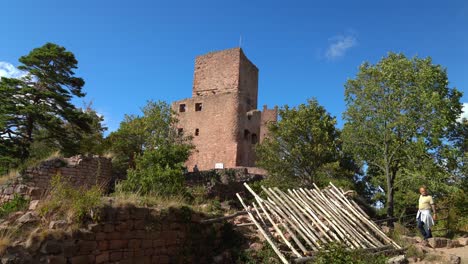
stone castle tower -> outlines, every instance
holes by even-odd
[[[179,133],[193,136],[193,142],[196,148],[186,164],[189,171],[197,170],[207,170],[216,168],[255,167],[254,145],[263,140],[267,133],[267,122],[277,122],[277,107],[268,110],[265,105],[262,111],[257,110],[258,88],[258,68],[246,57],[240,47],[221,51],[209,53],[196,58],[195,65],[192,98],[177,101],[172,104],[173,110],[177,112],[179,121],[177,126]]]

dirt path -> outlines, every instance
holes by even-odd
[[[461,257],[461,263],[464,264],[468,264],[468,246],[463,246],[465,247],[449,248],[451,249],[445,248],[439,248],[435,250],[438,251],[444,252],[447,254],[453,254],[458,256]]]

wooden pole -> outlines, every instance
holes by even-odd
[[[290,263],[288,261],[278,248],[276,247],[275,243],[274,243],[266,232],[256,220],[255,218],[250,212],[241,197],[237,192],[236,195],[239,200],[244,208],[248,213],[248,214],[252,221],[256,226],[261,233],[270,245],[281,260],[281,261],[286,264]]]

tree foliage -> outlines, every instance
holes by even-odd
[[[16,160],[21,163],[30,158],[33,144],[39,145],[43,143],[48,146],[51,142],[61,150],[68,150],[81,138],[73,137],[70,132],[77,134],[89,133],[92,129],[93,118],[90,113],[77,108],[71,103],[72,98],[85,96],[82,90],[84,79],[76,77],[74,72],[78,63],[73,53],[56,44],[48,43],[43,46],[32,50],[28,55],[22,56],[19,60],[22,64],[18,68],[26,72],[27,76],[18,79],[0,78],[0,153],[3,160]]]
[[[146,106],[142,109],[143,116],[126,116],[125,120],[121,123],[120,128],[109,136],[110,145],[115,157],[115,164],[122,170],[127,170],[127,179],[122,182],[122,188],[126,191],[132,191],[144,194],[151,193],[161,195],[169,195],[179,193],[184,191],[184,163],[188,158],[193,147],[189,138],[178,134],[175,127],[176,119],[175,114],[167,103],[161,101],[157,102],[149,101]]]
[[[354,154],[356,159],[365,163],[368,167],[368,175],[373,177],[374,183],[385,190],[387,213],[390,217],[394,215],[394,196],[396,188],[417,188],[414,184],[434,182],[433,187],[441,183],[447,183],[448,174],[443,165],[442,152],[452,147],[448,135],[454,128],[461,111],[460,97],[461,93],[454,88],[450,88],[446,71],[442,66],[433,64],[431,58],[408,58],[401,54],[390,53],[375,65],[365,63],[361,65],[356,77],[347,81],[345,85],[345,98],[347,109],[343,115],[346,122],[343,132],[344,149]]]
[[[331,180],[344,180],[343,184],[351,182],[357,170],[355,164],[341,150],[341,144],[339,140],[339,131],[335,128],[336,120],[314,98],[295,108],[285,106],[279,110],[279,122],[269,124],[269,135],[256,149],[257,165],[269,171],[270,180],[274,180],[277,185],[310,185],[314,183],[320,186],[327,184]]]

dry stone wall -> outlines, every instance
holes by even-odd
[[[109,158],[97,156],[84,156],[80,155],[68,158],[56,158],[44,161],[36,166],[29,168],[13,177],[4,184],[0,186],[0,204],[13,199],[15,195],[21,195],[28,199],[37,200],[42,197],[50,186],[50,180],[56,175],[61,175],[62,179],[66,180],[72,184],[73,186],[87,188],[97,184],[107,190],[112,179],[112,164]]]
[[[233,231],[230,225],[224,223],[206,224],[200,223],[204,216],[185,207],[160,210],[150,208],[130,207],[112,207],[102,208],[101,219],[98,223],[88,224],[86,228],[65,232],[59,235],[51,230],[31,235],[27,242],[14,246],[8,247],[0,257],[3,263],[56,263],[60,264],[119,263],[232,263],[233,256],[228,251],[233,245]]]
[[[265,179],[266,171],[258,168],[254,168],[238,167],[240,168],[208,170],[208,171],[190,172],[186,174],[186,184],[191,187],[198,186],[203,186],[206,190],[206,196],[211,199],[217,198],[221,201],[238,201],[235,193],[240,193],[243,195],[250,196],[250,193],[247,192],[243,184],[246,183],[251,183]]]

